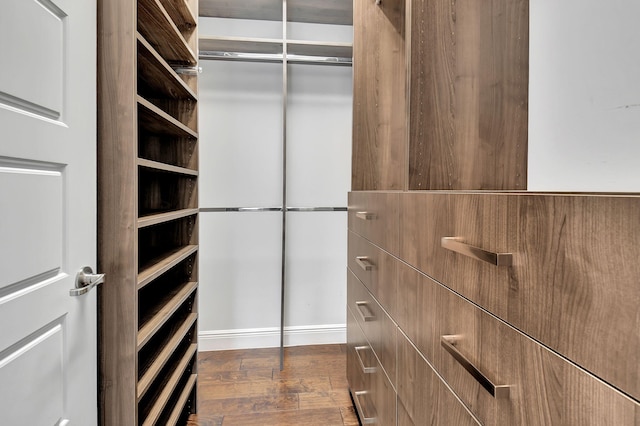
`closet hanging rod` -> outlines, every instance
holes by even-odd
[[[251,53],[239,52],[217,51],[200,51],[199,55],[199,59],[206,60],[220,60],[231,61],[258,62],[279,63],[283,61],[284,55],[280,54]],[[286,56],[287,62],[297,64],[308,64],[347,66],[352,66],[352,58],[344,57],[316,56],[292,54]]]
[[[352,58],[348,57],[326,57],[305,55],[289,54],[287,57],[287,62],[297,64],[307,64],[327,65],[348,66],[352,66]]]
[[[198,212],[280,212],[284,209],[280,207],[216,207],[214,208],[200,208]],[[344,212],[348,211],[347,207],[287,207],[285,210],[289,212],[330,212],[334,211],[339,212]]]
[[[280,63],[283,59],[283,54],[250,53],[240,52],[216,51],[199,51],[199,59],[208,60],[244,61],[245,62],[265,62]]]

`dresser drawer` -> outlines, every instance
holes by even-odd
[[[502,252],[513,247],[516,235],[507,233],[508,197],[495,197],[491,194],[429,193],[403,193],[401,200],[400,258],[431,277],[463,294],[497,315],[504,317],[507,313],[510,268],[484,262],[442,247],[442,238],[450,238],[447,242],[455,244],[462,242],[492,252]]]
[[[387,376],[375,356],[373,351],[367,342],[362,331],[350,309],[347,309],[347,375],[350,391],[356,406],[359,418],[363,424],[394,425],[396,412],[396,393]]]
[[[351,310],[347,307],[347,379],[352,392],[366,391],[370,386],[370,375],[375,367],[375,357],[372,350],[364,336]]]
[[[349,272],[347,282],[347,298],[348,306],[362,330],[366,338],[387,374],[391,382],[395,385],[396,375],[396,344],[397,326],[380,306],[376,300],[357,277]]]
[[[440,379],[431,367],[415,348],[402,334],[398,336],[398,426],[405,426],[438,425],[442,426],[475,425],[479,424],[466,408],[446,386]]]
[[[399,193],[389,192],[359,192],[350,192],[348,196],[348,228],[372,242],[387,251],[393,254],[397,254],[399,241],[398,236],[399,216],[398,209]]]
[[[358,235],[350,231],[348,237],[348,264],[349,268],[365,285],[372,294],[388,312],[394,318],[396,309],[397,283],[397,259],[392,256]]]
[[[437,318],[431,329],[426,329],[424,338],[432,354],[433,366],[470,410],[483,424],[492,425],[520,424],[577,425],[637,425],[640,412],[639,404],[550,350],[427,277],[423,276],[419,286],[432,286],[433,290],[430,301],[424,299],[421,309],[434,311]]]
[[[639,197],[536,194],[409,193],[401,195],[401,258],[407,262],[620,389],[640,400],[640,317],[638,309],[640,302],[640,243]],[[511,253],[511,265],[501,256],[498,266],[487,261],[497,261],[491,254]]]

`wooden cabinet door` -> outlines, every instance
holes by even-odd
[[[373,0],[354,0],[354,32],[353,53],[354,91],[352,174],[352,190],[400,190],[405,188],[406,168],[406,101],[405,28],[405,0],[383,0],[379,6]]]
[[[419,0],[409,2],[411,10],[409,67],[410,73],[409,190],[462,189],[473,190],[504,189],[526,189],[527,178],[528,78],[528,0],[491,0],[487,2],[438,0]]]

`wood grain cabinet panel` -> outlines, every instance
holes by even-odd
[[[355,317],[356,321],[363,331],[364,335],[374,352],[392,383],[395,384],[396,378],[396,342],[397,326],[363,284],[355,275],[349,272],[347,280],[347,300],[348,306]]]
[[[640,290],[638,286],[640,247],[637,243],[640,227],[636,212],[640,210],[640,198],[632,196],[595,196],[536,194],[408,193],[401,196],[401,257],[410,264],[459,293],[633,397],[640,400],[640,365],[637,361],[640,350]],[[512,253],[512,266],[496,266],[441,247],[443,237],[455,237],[473,246],[495,253]]]
[[[405,49],[405,0],[385,0],[379,5],[369,0],[354,0],[353,83],[353,131],[352,186],[353,190],[405,190],[406,170],[406,80]]]
[[[442,247],[442,238],[456,238],[460,242],[492,252],[505,252],[514,247],[515,235],[506,233],[508,209],[506,197],[498,198],[486,194],[474,193],[436,193],[412,192],[401,195],[400,210],[401,231],[400,236],[400,258],[438,281],[447,285],[499,316],[505,317],[508,309],[510,269],[474,259]]]
[[[410,2],[410,48],[409,63],[410,85],[409,164],[409,190],[481,190],[526,189],[527,165],[528,89],[528,0],[489,0],[481,3],[470,0],[459,1],[441,0],[419,0]]]
[[[423,308],[436,310],[437,319],[432,337],[433,365],[442,377],[482,424],[491,425],[517,424],[564,425],[598,425],[602,424],[635,425],[638,403],[587,372],[461,297],[446,287],[428,278],[421,285],[432,285],[435,290],[435,297],[431,305]],[[494,396],[464,365],[467,361],[495,386],[508,386],[508,395],[501,395],[497,389]],[[456,350],[465,361],[454,356],[443,345],[443,338],[453,343]],[[398,372],[403,375],[401,363]]]
[[[406,426],[413,425],[436,425],[441,426],[476,425],[480,424],[467,409],[446,386],[440,379],[429,364],[409,341],[402,334],[398,340],[398,425]]]
[[[510,212],[507,231],[515,237],[514,264],[509,274],[508,321],[515,326],[640,401],[640,262],[640,221],[638,215],[640,208],[640,196],[532,195],[523,194],[516,197],[508,197]]]
[[[365,285],[371,293],[386,310],[393,319],[397,316],[396,308],[397,286],[397,259],[353,232],[349,232],[348,239],[348,264],[349,268]]]
[[[348,196],[348,228],[352,231],[367,239],[386,251],[397,256],[398,252],[399,234],[399,204],[398,202],[400,193],[394,192],[350,192]]]

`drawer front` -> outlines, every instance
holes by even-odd
[[[347,376],[351,393],[360,419],[363,424],[395,425],[396,405],[396,393],[366,340],[352,312],[348,308],[347,313]]]
[[[350,309],[347,308],[347,379],[352,392],[366,391],[370,386],[370,380],[368,375],[372,372],[370,366],[375,368],[374,357],[371,349],[353,315]]]
[[[640,401],[640,197],[552,196],[522,196],[517,197],[510,203],[515,214],[507,229],[518,238],[513,253],[517,261],[511,274],[508,321],[528,334]]]
[[[449,238],[456,248],[462,243],[494,252],[502,252],[513,245],[507,244],[506,222],[507,212],[507,197],[496,198],[488,194],[417,193],[405,193],[401,198],[400,258],[436,280],[454,289],[499,316],[507,315],[510,268],[491,264],[442,247],[442,238]]]
[[[388,312],[393,317],[395,317],[396,308],[397,282],[397,269],[396,265],[397,261],[394,257],[353,232],[349,232],[348,241],[348,265],[350,269],[365,285],[372,294]]]
[[[501,321],[426,276],[421,285],[432,285],[434,289],[431,306],[420,307],[435,310],[437,319],[431,334],[434,367],[476,417],[484,424],[491,425],[519,424],[578,425],[599,425],[604,424],[637,425],[638,403]]]
[[[495,194],[410,193],[401,195],[401,258],[405,261],[632,396],[640,401],[640,363],[637,356],[640,351],[640,287],[637,280],[640,275],[640,221],[636,219],[640,206],[640,197],[584,196],[525,194]],[[512,253],[511,266],[493,264],[484,260],[492,254]]]
[[[398,254],[398,244],[399,240],[398,235],[399,218],[398,209],[399,193],[387,192],[350,192],[348,198],[348,228],[362,236],[387,251],[393,254]]]
[[[368,341],[387,374],[391,382],[395,385],[396,375],[396,344],[397,326],[380,306],[376,300],[358,278],[349,271],[347,282],[347,296],[348,306],[362,330],[367,341]]]
[[[446,426],[471,425],[475,426],[479,424],[462,403],[450,391],[433,370],[427,362],[404,336],[400,335],[398,339],[398,425],[439,425]]]

